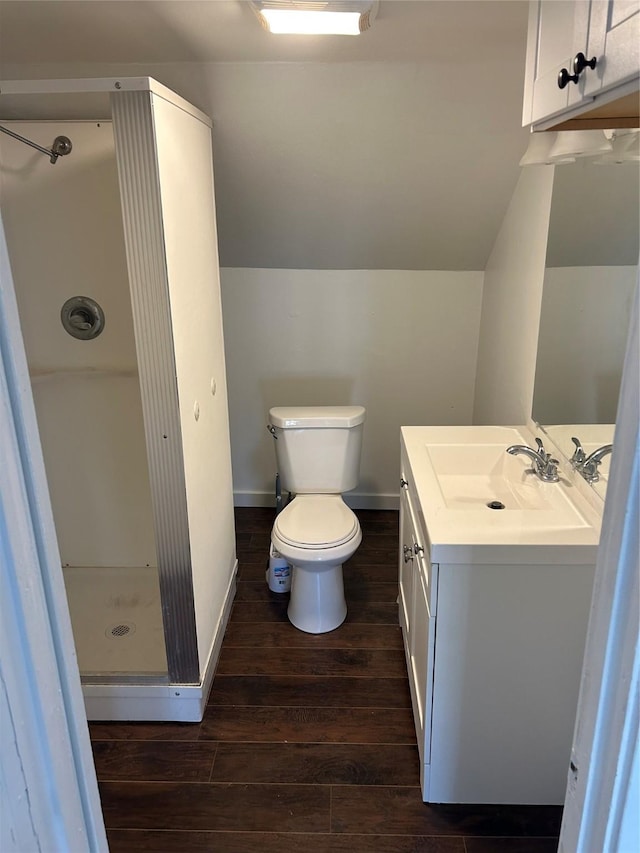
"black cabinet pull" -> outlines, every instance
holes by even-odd
[[[589,61],[582,52],[576,54],[573,60],[573,67],[574,75],[579,76],[586,68],[595,69],[597,63],[597,59],[594,55]]]
[[[562,68],[558,75],[557,82],[559,89],[564,89],[570,81],[577,85],[579,78],[579,74],[570,75],[566,68]]]
[[[573,75],[570,74],[567,68],[562,68],[558,75],[557,81],[559,89],[564,89],[570,81],[577,85],[581,73],[587,68],[594,70],[597,64],[597,59],[594,55],[589,61],[582,52],[578,52],[572,61]]]

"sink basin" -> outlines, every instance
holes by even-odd
[[[435,472],[445,505],[450,509],[479,509],[486,507],[495,510],[530,510],[534,511],[564,509],[566,502],[564,494],[557,484],[543,483],[531,470],[531,461],[526,457],[509,455],[504,444],[466,444],[459,443],[430,445],[426,447],[429,458]]]
[[[531,471],[531,460],[523,455],[511,455],[506,452],[507,443],[456,442],[425,444],[426,454],[441,497],[441,503],[447,510],[479,513],[474,522],[487,523],[490,516],[503,516],[497,523],[504,527],[514,524],[520,529],[583,527],[589,524],[567,496],[567,488],[561,483],[545,483]],[[514,443],[529,444],[525,439]]]
[[[514,546],[538,549],[550,546],[597,546],[599,535],[598,521],[570,481],[561,475],[560,481],[555,483],[542,482],[531,470],[531,461],[527,456],[507,454],[506,449],[513,444],[535,447],[535,439],[525,428],[468,426],[435,427],[403,427],[401,431],[408,475],[415,489],[431,547],[432,559],[468,559],[472,549],[476,559],[480,549],[487,559],[502,560],[513,559],[516,552],[503,546]]]

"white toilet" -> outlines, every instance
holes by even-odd
[[[273,434],[279,474],[283,490],[296,496],[277,516],[271,535],[273,546],[293,566],[288,617],[293,625],[303,631],[316,634],[334,630],[344,621],[347,611],[343,585],[342,564],[354,554],[362,539],[359,521],[340,495],[357,486],[365,409],[360,406],[324,406],[320,407],[275,407],[270,410],[270,430]]]

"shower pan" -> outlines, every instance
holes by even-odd
[[[48,481],[88,719],[201,720],[235,589],[236,558],[213,179],[210,120],[191,105],[150,77],[68,81],[8,81],[0,84],[0,126],[0,198]],[[62,158],[42,158],[62,136],[69,141]]]

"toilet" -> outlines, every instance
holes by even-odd
[[[363,538],[357,517],[342,499],[342,494],[357,486],[365,409],[360,406],[315,406],[311,407],[273,407],[269,413],[269,429],[273,436],[281,487],[295,496],[276,517],[271,536],[273,547],[292,565],[291,594],[287,617],[296,628],[317,635],[335,629],[344,621],[347,611],[343,585],[342,564],[354,554]]]

